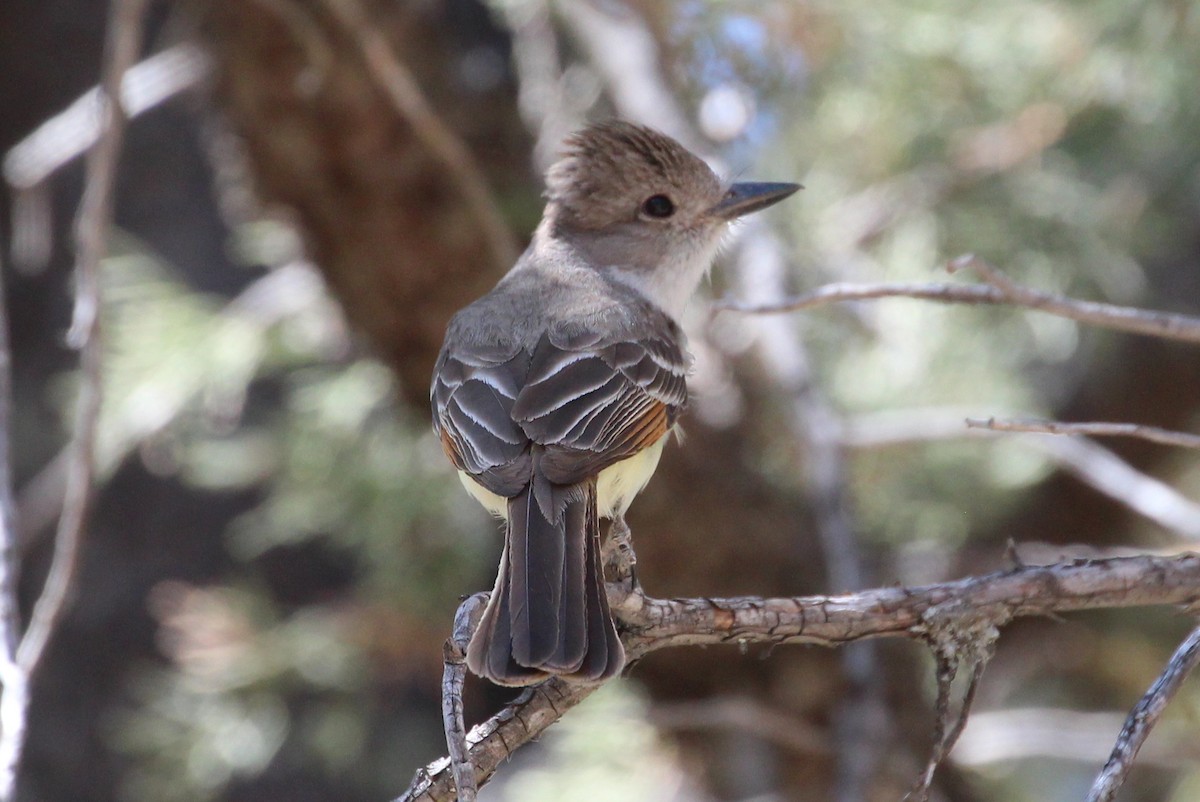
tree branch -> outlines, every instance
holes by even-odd
[[[1111,802],[1124,783],[1139,750],[1184,680],[1200,660],[1200,625],[1192,631],[1175,652],[1164,671],[1130,713],[1119,735],[1112,753],[1092,787],[1086,802]]]
[[[3,174],[13,191],[13,260],[17,269],[40,269],[49,257],[51,213],[50,194],[44,184],[52,175],[92,148],[99,140],[104,130],[102,109],[105,95],[99,86],[85,92],[65,109],[40,125],[7,152],[3,160]],[[131,119],[196,86],[208,73],[208,61],[196,46],[181,44],[164,50],[131,67],[124,73],[120,85],[121,104],[126,117]]]
[[[905,297],[947,303],[1010,305],[1031,309],[1104,328],[1196,344],[1200,344],[1200,318],[1185,315],[1075,299],[1026,288],[1013,282],[993,267],[970,254],[953,259],[946,267],[951,272],[972,268],[988,286],[927,283],[829,284],[800,295],[766,303],[747,303],[725,298],[714,304],[714,309],[761,314],[791,312],[840,302],[891,297]]]
[[[55,554],[47,581],[17,655],[22,668],[31,675],[37,669],[51,635],[64,608],[77,569],[79,548],[91,502],[95,444],[102,390],[100,320],[100,264],[106,252],[112,219],[116,167],[128,117],[119,99],[122,76],[133,63],[141,46],[143,19],[148,0],[115,0],[110,16],[105,73],[103,83],[102,134],[88,156],[84,191],[75,232],[77,296],[67,341],[81,352],[82,381],[77,402],[73,455],[67,467],[65,499],[56,537]]]
[[[116,168],[127,118],[121,99],[122,79],[140,51],[147,0],[114,0],[109,16],[100,109],[100,135],[87,157],[84,188],[75,233],[76,257],[76,298],[68,342],[81,351],[81,382],[77,402],[71,454],[67,468],[63,509],[56,535],[54,553],[47,579],[33,611],[29,627],[17,646],[14,663],[8,663],[2,678],[4,685],[0,703],[0,798],[7,800],[15,795],[16,778],[24,745],[31,684],[69,599],[79,565],[79,554],[93,495],[94,455],[102,389],[100,322],[100,263],[105,254],[112,218]]]
[[[1162,444],[1200,450],[1200,435],[1163,429],[1158,427],[1127,423],[1101,422],[1087,422],[1071,423],[1048,420],[1031,420],[999,419],[991,417],[986,419],[966,418],[967,428],[995,431],[1112,437],[1132,437]]]
[[[1029,437],[1019,441],[1038,449],[1064,469],[1106,496],[1162,527],[1190,540],[1200,539],[1200,505],[1166,483],[1138,470],[1111,451],[1086,438]],[[841,443],[848,448],[875,448],[905,443],[969,437],[995,437],[1000,435],[999,426],[975,426],[974,412],[954,407],[898,410],[860,415],[845,421]],[[1095,424],[1101,426],[1120,427],[1124,424]]]
[[[961,580],[913,588],[882,588],[848,595],[782,598],[656,599],[629,588],[610,585],[610,602],[621,624],[622,638],[631,662],[662,648],[691,645],[808,643],[833,647],[866,638],[897,637],[944,643],[961,642],[1000,627],[1016,618],[1090,609],[1155,605],[1189,605],[1200,601],[1200,554],[1189,553],[1170,557],[1143,556],[1067,562],[1044,566],[1025,566]],[[554,679],[528,689],[506,709],[472,730],[467,737],[478,783],[483,784],[515,750],[542,732],[598,687]],[[454,790],[450,761],[446,757],[419,771],[409,790],[395,802],[453,800]]]

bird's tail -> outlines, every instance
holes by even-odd
[[[536,497],[537,478],[521,494],[509,500],[505,545],[495,586],[467,652],[467,665],[474,673],[501,685],[519,686],[532,684],[554,674],[594,682],[615,675],[624,665],[624,652],[613,624],[607,600],[599,552],[600,538],[595,478],[568,488],[554,488],[553,497],[566,503],[542,504]]]

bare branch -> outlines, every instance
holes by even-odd
[[[20,620],[17,595],[17,582],[20,571],[20,557],[18,521],[11,469],[11,433],[13,415],[12,378],[6,291],[2,262],[0,262],[0,662],[7,667],[14,667],[20,632]]]
[[[42,124],[9,150],[3,160],[3,176],[13,190],[13,260],[18,269],[37,269],[46,262],[50,254],[51,203],[45,183],[53,174],[89,150],[100,139],[103,97],[99,87],[92,87],[64,110]],[[181,44],[160,52],[131,67],[123,76],[120,87],[121,104],[127,117],[132,119],[198,84],[208,72],[208,63],[202,52],[192,45]]]
[[[463,141],[434,111],[411,72],[399,59],[386,39],[370,21],[358,0],[325,0],[326,5],[349,35],[354,38],[371,76],[431,155],[440,162],[468,205],[485,234],[496,267],[507,271],[519,255],[515,239],[503,217],[473,156]]]
[[[996,629],[1015,618],[1097,608],[1193,604],[1200,599],[1200,555],[1189,553],[1171,557],[1144,556],[1098,560],[1080,560],[1044,566],[1027,566],[947,583],[911,588],[882,588],[848,595],[783,598],[654,599],[635,589],[610,585],[610,602],[621,621],[622,639],[631,662],[662,648],[699,644],[802,643],[836,646],[866,638],[889,637],[929,640],[931,624],[943,635],[957,631],[971,637]],[[598,687],[555,680],[528,689],[511,706],[471,731],[468,742],[477,780],[485,783],[502,760],[542,732]],[[448,800],[455,798],[449,759],[443,759],[419,771],[413,785],[397,802]]]
[[[1200,538],[1200,504],[1186,497],[1170,485],[1138,470],[1109,450],[1088,439],[1030,435],[1030,442],[1084,482],[1137,513],[1163,527],[1189,540]]]
[[[29,189],[43,182],[55,172],[86,152],[98,142],[105,129],[101,123],[105,98],[112,97],[96,86],[85,92],[63,111],[47,120],[8,151],[3,160],[4,179],[16,190]],[[121,104],[126,118],[132,119],[198,84],[208,72],[208,62],[201,49],[189,44],[181,44],[159,52],[132,66],[124,73],[120,85]]]
[[[953,686],[961,661],[954,649],[934,648],[937,664],[936,679],[938,685],[934,734],[934,745],[925,767],[914,788],[908,796],[922,802],[927,802],[935,773],[954,747],[965,728],[981,677],[991,651],[989,645],[993,643],[997,635],[993,632],[989,638],[988,655],[973,658],[970,676],[961,702],[957,711],[953,711],[951,702]]]
[[[1006,300],[1016,305],[1045,312],[1098,326],[1167,339],[1173,339],[1200,344],[1200,318],[1179,314],[1121,306],[1107,303],[1078,300],[1026,288],[1014,282],[993,266],[970,253],[956,258],[947,265],[947,270],[952,273],[962,270],[972,270],[988,284],[1002,292]]]
[[[1192,631],[1175,652],[1164,671],[1130,713],[1119,735],[1112,753],[1092,787],[1086,802],[1111,802],[1125,782],[1137,753],[1184,680],[1200,660],[1200,625]]]
[[[938,283],[911,283],[889,282],[868,284],[837,282],[824,285],[799,295],[768,302],[747,302],[729,298],[719,299],[713,303],[714,310],[759,314],[775,314],[797,311],[844,302],[898,297],[949,303],[995,305],[1009,303],[1009,299],[1000,291],[992,287]]]
[[[67,470],[65,500],[56,538],[55,555],[46,586],[35,607],[30,626],[19,648],[19,662],[24,670],[32,674],[36,670],[52,631],[65,605],[78,562],[78,553],[91,500],[96,430],[101,399],[100,283],[99,272],[111,226],[116,167],[127,119],[119,98],[122,77],[134,60],[141,45],[143,21],[147,0],[115,0],[111,13],[103,90],[102,135],[88,156],[84,191],[76,228],[76,300],[68,341],[81,351],[82,382],[77,403],[73,456]]]
[[[467,737],[477,782],[481,785],[491,778],[498,766],[524,744],[534,739],[563,715],[601,686],[565,682],[559,679],[552,679],[528,689],[502,711],[471,730]],[[419,770],[408,790],[393,802],[448,802],[456,798],[450,758],[442,758]]]
[[[1200,538],[1200,504],[1188,498],[1168,484],[1138,470],[1107,449],[1085,438],[1061,438],[1049,436],[1029,436],[1021,441],[1041,450],[1051,459],[1095,489],[1162,527],[1190,540]],[[869,448],[911,442],[969,437],[994,437],[1000,434],[985,427],[966,427],[960,422],[971,414],[957,408],[931,408],[906,411],[892,411],[859,416],[848,421],[844,428],[842,443],[848,447]]]
[[[3,675],[4,689],[0,701],[0,798],[11,799],[15,791],[16,775],[24,745],[30,684],[67,604],[77,571],[80,551],[93,494],[94,454],[102,390],[101,345],[99,326],[100,288],[99,271],[111,225],[116,168],[127,117],[121,101],[122,78],[139,55],[147,0],[114,0],[109,16],[100,109],[100,135],[87,160],[84,189],[76,229],[76,301],[68,341],[81,351],[81,378],[63,509],[56,536],[54,554],[46,582],[34,608],[30,625],[16,648],[15,662]]]
[[[1032,758],[1050,758],[1095,764],[1105,760],[1110,753],[1113,742],[1109,734],[1120,731],[1126,716],[1115,712],[1088,712],[1059,708],[1019,708],[974,713],[951,757],[952,761],[960,766],[977,767]],[[1200,745],[1187,733],[1188,726],[1171,728],[1164,722],[1158,726],[1159,735],[1145,745],[1138,755],[1139,764],[1168,769],[1177,769],[1200,761]]]
[[[990,417],[986,419],[966,418],[966,424],[968,428],[1010,432],[1025,432],[1064,435],[1079,435],[1109,437],[1128,437],[1142,439],[1162,444],[1194,449],[1200,449],[1200,435],[1163,429],[1158,427],[1127,423],[1097,422],[1087,422],[1071,423],[1040,419],[1032,420],[1000,419]]]
[[[951,272],[971,268],[990,286],[980,286],[928,283],[829,284],[800,295],[772,302],[751,304],[728,299],[716,302],[713,309],[762,314],[790,312],[840,302],[891,297],[903,297],[947,303],[984,304],[1006,304],[1035,310],[1104,328],[1196,344],[1200,344],[1200,317],[1074,299],[1035,290],[1016,284],[975,256],[967,255],[950,261],[948,268]]]

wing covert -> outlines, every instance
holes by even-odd
[[[686,402],[686,360],[680,347],[667,337],[650,336],[613,342],[591,342],[582,350],[575,350],[546,336],[540,340],[532,355],[527,381],[515,400],[510,412],[531,440],[546,447],[539,464],[549,480],[562,485],[577,482],[653,444],[670,430]]]

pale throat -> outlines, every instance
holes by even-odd
[[[707,275],[713,264],[720,242],[719,237],[714,237],[692,248],[671,249],[666,259],[650,269],[625,269],[615,268],[610,271],[613,278],[630,287],[662,309],[674,320],[679,321],[702,279]]]

